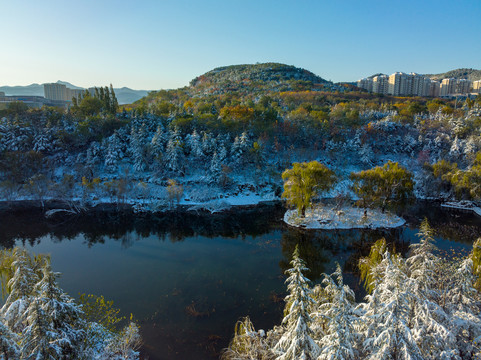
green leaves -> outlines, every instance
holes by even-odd
[[[412,173],[402,167],[396,162],[389,161],[382,167],[377,167],[367,170],[355,173],[351,173],[350,177],[353,182],[353,190],[361,199],[361,203],[364,208],[372,206],[379,206],[384,211],[387,205],[402,202],[410,199],[413,195],[414,182]]]
[[[313,162],[294,163],[292,169],[285,170],[282,176],[284,183],[284,191],[282,197],[287,199],[288,203],[295,206],[301,215],[305,216],[305,210],[311,205],[311,201],[313,197],[318,195],[323,192],[328,190],[333,186],[336,181],[335,173],[324,165],[316,161],[311,161]]]

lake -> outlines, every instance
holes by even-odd
[[[141,327],[144,344],[141,352],[143,357],[150,359],[216,359],[232,337],[236,320],[249,314],[256,328],[268,329],[281,321],[284,297],[286,293],[284,272],[289,266],[290,257],[296,245],[300,245],[300,252],[311,271],[306,275],[313,281],[319,281],[321,272],[332,272],[337,261],[343,266],[346,282],[355,289],[359,301],[364,294],[356,272],[357,260],[369,252],[369,244],[382,237],[393,243],[397,251],[407,252],[411,242],[416,242],[419,224],[425,216],[435,229],[438,248],[464,255],[470,251],[473,241],[481,235],[481,218],[469,213],[448,212],[437,206],[418,203],[402,214],[408,223],[400,229],[376,230],[309,231],[289,228],[281,221],[285,210],[281,204],[261,205],[213,215],[180,211],[166,214],[148,215],[134,214],[128,211],[92,211],[82,216],[58,217],[47,220],[39,209],[20,209],[1,212],[0,240],[3,247],[24,246],[32,252],[52,254],[52,270],[63,273],[58,282],[66,292],[75,297],[80,293],[103,295],[114,302],[124,316],[134,315]]]

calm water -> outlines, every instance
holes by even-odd
[[[470,214],[448,213],[436,207],[419,204],[405,214],[408,224],[400,229],[384,231],[303,231],[290,229],[281,222],[284,210],[280,205],[264,206],[225,214],[211,215],[187,213],[142,216],[123,213],[95,212],[86,216],[46,220],[39,211],[9,211],[1,214],[0,241],[4,247],[24,246],[36,253],[51,253],[53,270],[63,273],[59,281],[62,288],[74,297],[81,293],[101,294],[110,299],[127,317],[132,313],[140,322],[144,341],[143,356],[150,359],[216,359],[222,348],[226,347],[233,333],[235,322],[242,316],[249,315],[257,328],[267,329],[280,322],[285,294],[284,273],[295,245],[300,244],[301,254],[311,271],[307,276],[318,282],[320,273],[332,271],[337,260],[343,266],[347,282],[354,288],[359,298],[363,296],[355,271],[356,260],[370,250],[368,245],[382,236],[394,243],[397,251],[406,252],[410,242],[417,241],[418,224],[426,216],[437,231],[437,245],[445,250],[452,249],[463,254],[470,250],[473,240],[481,235],[481,219]]]

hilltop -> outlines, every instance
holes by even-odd
[[[470,68],[461,68],[438,74],[426,74],[424,75],[434,80],[441,80],[447,78],[466,79],[472,81],[481,80],[481,70],[474,69]]]
[[[304,90],[317,88],[321,90],[332,83],[318,76],[307,70],[290,65],[275,63],[263,63],[261,64],[248,64],[219,67],[197,77],[190,82],[190,89],[194,92],[198,92],[214,94],[220,94],[233,91],[248,92],[255,92],[264,90],[277,91]]]

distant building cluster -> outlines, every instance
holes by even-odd
[[[465,79],[456,79],[452,78],[444,79],[440,82],[431,79],[422,75],[414,73],[409,74],[401,72],[397,72],[389,76],[387,75],[380,75],[370,78],[358,79],[357,86],[373,93],[398,96],[423,96],[428,97],[449,96],[457,94],[468,94],[472,90],[480,94],[480,81],[471,82]]]
[[[74,97],[78,98],[85,90],[81,89],[71,89],[66,87],[66,85],[55,83],[44,84],[44,97],[40,96],[18,95],[6,96],[4,92],[0,92],[0,109],[6,107],[9,103],[21,101],[28,106],[34,108],[40,108],[43,106],[50,106],[68,108],[72,103],[72,98]]]
[[[48,84],[44,84],[44,95],[46,99],[52,100],[67,101],[71,101],[73,97],[78,98],[83,94],[85,90],[81,89],[71,89],[66,87],[66,85],[57,83],[50,83]]]
[[[0,109],[5,108],[9,103],[16,102],[22,102],[28,106],[34,108],[40,108],[43,106],[50,106],[67,108],[70,102],[59,100],[55,100],[47,99],[44,97],[40,96],[22,95],[18,95],[6,96],[4,92],[0,92]]]

